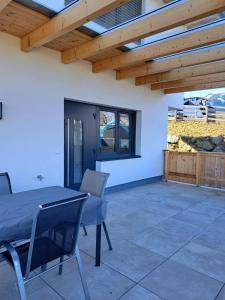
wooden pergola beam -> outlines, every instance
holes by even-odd
[[[188,33],[185,33],[178,36],[150,44],[145,46],[139,47],[136,49],[123,54],[108,58],[97,61],[93,63],[93,72],[96,73],[106,70],[113,69],[121,69],[125,67],[133,65],[142,63],[145,61],[188,50],[203,46],[209,45],[215,43],[220,42],[225,40],[225,24],[221,23],[223,24],[211,26],[200,30],[195,30]]]
[[[141,85],[158,83],[163,82],[167,82],[177,80],[186,79],[184,78],[206,75],[216,73],[225,72],[225,60],[221,60],[223,61],[218,61],[214,62],[195,66],[180,68],[165,72],[161,73],[155,74],[139,77],[136,78],[135,83],[137,86]]]
[[[0,0],[0,12],[12,1],[10,0]]]
[[[191,86],[195,85],[212,83],[217,82],[225,81],[225,72],[220,72],[222,73],[217,73],[204,76],[198,76],[184,79],[180,80],[175,80],[173,81],[156,83],[151,85],[151,89],[154,90],[158,90],[174,88]]]
[[[164,94],[171,94],[180,93],[196,91],[207,90],[221,88],[225,88],[225,81],[221,82],[220,82],[205,84],[195,85],[187,87],[174,88],[170,89],[166,89],[164,90]]]
[[[189,53],[178,55],[164,59],[163,60],[146,63],[138,66],[130,67],[121,70],[117,70],[116,75],[117,80],[125,79],[131,77],[135,77],[142,76],[164,72],[174,69],[184,67],[197,65],[210,62],[217,61],[225,59],[225,43],[223,46],[219,46],[213,47],[215,46],[202,50],[196,51]]]
[[[130,42],[139,40],[145,37],[165,31],[203,18],[220,12],[225,10],[225,4],[224,0],[187,0],[171,6],[156,13],[150,14],[131,23],[129,23],[119,28],[76,47],[66,50],[62,54],[62,63],[70,63],[76,60],[90,57],[100,53],[103,51],[118,47]]]
[[[21,40],[21,47],[23,51],[29,51],[36,47],[39,47],[69,32],[79,27],[85,23],[103,14],[108,12],[121,5],[129,1],[127,0],[80,0],[65,10],[54,17],[49,21],[45,24],[25,36]]]

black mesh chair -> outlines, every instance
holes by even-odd
[[[12,243],[3,243],[6,250],[3,254],[10,264],[13,266],[16,273],[17,280],[20,296],[22,300],[26,300],[25,284],[31,280],[52,269],[53,268],[58,267],[70,259],[76,259],[78,266],[86,300],[90,300],[87,284],[84,275],[78,247],[77,244],[77,240],[81,219],[81,215],[84,204],[88,197],[87,193],[83,195],[72,198],[39,206],[39,210],[37,215],[33,222],[31,237],[30,242],[17,247],[14,247]],[[58,259],[53,266],[47,269],[47,263],[54,261]],[[31,275],[31,272],[35,270],[41,266],[41,271]],[[66,256],[66,259],[61,259]]]
[[[8,174],[9,173],[0,173],[0,196],[3,195],[12,194],[12,190],[11,185],[10,178]]]

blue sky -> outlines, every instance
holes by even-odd
[[[185,98],[198,97],[204,97],[208,95],[208,94],[217,93],[225,93],[225,88],[221,88],[219,89],[207,90],[201,91],[189,92],[185,93]]]

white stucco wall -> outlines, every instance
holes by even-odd
[[[151,92],[149,87],[134,87],[134,80],[116,81],[114,72],[106,72],[99,74],[92,74],[90,64],[84,61],[68,65],[60,64],[60,53],[44,48],[35,50],[30,53],[24,53],[20,51],[19,39],[0,32],[0,99],[3,103],[3,120],[0,120],[0,136],[1,140],[0,153],[0,172],[9,171],[12,180],[13,190],[18,191],[53,185],[63,185],[64,171],[64,98],[79,100],[133,109],[140,111],[141,119],[141,137],[138,133],[138,148],[142,158],[119,161],[104,162],[100,164],[100,169],[111,173],[109,184],[110,186],[160,175],[162,174],[162,151],[166,145],[167,119],[167,110],[171,101],[182,102],[182,95],[166,96],[159,92]],[[40,182],[36,177],[40,174],[44,176],[44,180]]]

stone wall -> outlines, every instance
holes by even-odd
[[[189,121],[179,121],[175,122],[170,120],[169,124],[168,137],[168,148],[169,150],[189,152],[205,151],[210,152],[218,152],[225,153],[225,124],[206,123]]]

